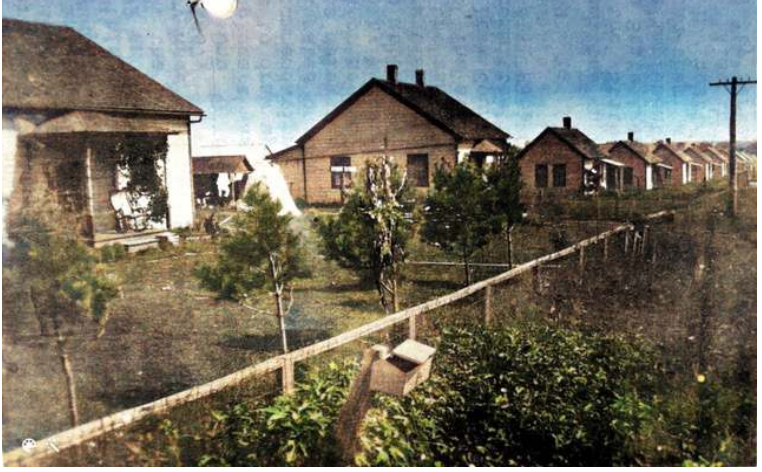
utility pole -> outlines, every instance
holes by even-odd
[[[736,156],[736,118],[737,96],[740,92],[747,84],[756,85],[756,80],[739,80],[735,76],[730,80],[713,82],[708,85],[713,86],[722,86],[730,93],[730,129],[729,152],[730,156],[729,171],[729,183],[731,190],[731,199],[730,211],[732,216],[736,216],[738,207],[738,186]]]

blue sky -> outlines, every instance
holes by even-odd
[[[549,125],[559,125],[563,115],[571,115],[576,125],[598,142],[624,138],[629,130],[645,141],[671,137],[675,140],[727,140],[728,95],[723,89],[707,87],[711,80],[733,76],[753,76],[756,72],[756,2],[752,0],[462,0],[242,0],[234,18],[222,20],[199,14],[206,40],[197,35],[185,0],[3,0],[3,17],[70,25],[204,109],[208,116],[201,125],[193,125],[196,151],[215,145],[269,145],[274,151],[288,145],[368,79],[383,76],[388,62],[400,65],[400,80],[413,81],[415,68],[425,68],[428,83],[439,86],[513,135],[516,144],[523,144]],[[749,86],[739,98],[739,139],[756,138],[756,90]]]

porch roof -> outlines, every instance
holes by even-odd
[[[503,154],[503,149],[489,140],[485,139],[478,143],[470,152],[476,152],[492,154]]]
[[[110,132],[123,133],[149,133],[172,134],[179,132],[177,124],[171,121],[156,119],[148,119],[137,116],[132,116],[86,111],[73,111],[44,122],[34,128],[29,134],[55,134],[78,133],[106,133]]]
[[[617,167],[625,167],[625,164],[615,160],[607,158],[605,158],[600,160],[603,162]]]

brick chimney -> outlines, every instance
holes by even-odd
[[[390,64],[388,65],[387,66],[387,76],[386,80],[393,84],[397,84],[398,66],[395,64]]]
[[[668,145],[672,143],[671,139],[672,138],[668,137],[666,138],[666,142]]]
[[[634,132],[630,131],[627,135],[627,138],[629,142],[634,142]]]
[[[564,117],[563,117],[562,123],[563,121],[563,127],[566,129],[571,129],[572,127],[572,118],[568,116]]]
[[[421,87],[425,87],[424,75],[424,71],[423,69],[419,69],[415,71],[416,77],[416,82],[417,86]]]

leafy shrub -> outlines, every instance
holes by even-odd
[[[542,326],[530,326],[489,331],[478,326],[446,332],[435,361],[437,371],[430,381],[398,405],[386,406],[386,413],[375,414],[365,425],[364,450],[357,463],[372,465],[557,465],[638,464],[639,452],[627,446],[638,438],[641,430],[655,420],[650,404],[657,367],[649,350],[616,337],[593,335]]]
[[[214,445],[214,449],[203,456],[199,465],[210,466],[279,466],[328,465],[335,464],[337,459],[333,436],[335,422],[341,407],[345,401],[349,385],[357,369],[355,361],[348,361],[341,364],[331,363],[324,369],[310,373],[305,381],[297,385],[294,394],[278,396],[270,406],[238,404],[225,412],[216,411],[212,413],[211,435],[204,441]]]

